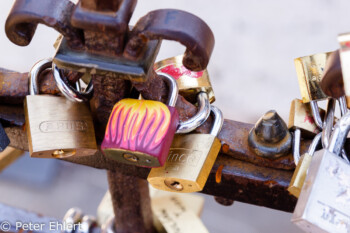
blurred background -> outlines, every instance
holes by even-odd
[[[283,1],[267,0],[262,1],[254,0],[241,1],[223,0],[214,1],[206,0],[140,0],[131,20],[131,24],[151,10],[163,8],[175,8],[188,11],[202,18],[212,29],[215,35],[216,43],[208,69],[217,99],[215,105],[221,108],[226,118],[239,121],[254,123],[259,117],[270,109],[275,109],[287,122],[291,100],[300,96],[293,58],[338,49],[337,34],[350,31],[347,19],[350,2],[345,0],[332,1],[328,0],[308,0]],[[80,207],[85,213],[96,214],[96,209],[107,188],[106,172],[55,160],[31,159],[26,154],[0,174],[0,202],[34,211],[60,219],[69,208],[75,206]],[[242,233],[285,232],[302,232],[290,223],[291,214],[236,202],[230,207],[219,206],[211,197],[203,195],[206,199],[202,219],[209,231],[217,233],[236,232]],[[4,31],[4,24],[14,0],[0,0],[0,52],[0,67],[27,73],[36,61],[55,55],[53,45],[58,35],[54,30],[40,25],[30,45],[26,47],[15,46],[7,38]],[[184,47],[174,42],[164,42],[157,60],[184,53]]]

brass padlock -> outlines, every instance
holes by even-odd
[[[175,57],[169,58],[155,63],[154,68],[157,72],[167,73],[168,74],[175,78],[179,88],[179,93],[189,101],[193,103],[196,103],[197,94],[201,92],[205,92],[209,94],[208,95],[210,103],[212,103],[215,101],[215,97],[213,89],[210,81],[209,76],[207,69],[199,72],[195,72],[187,69],[182,63],[183,59],[183,54]]]
[[[294,99],[291,103],[290,113],[289,118],[288,125],[288,129],[293,130],[299,129],[302,131],[303,135],[311,137],[320,132],[319,128],[316,124],[313,117],[311,108],[309,103],[304,103],[300,100],[298,99]],[[324,115],[324,111],[320,109],[321,113],[319,114]]]
[[[301,156],[299,160],[298,161],[297,166],[294,172],[290,183],[288,189],[289,192],[296,197],[299,197],[300,193],[306,177],[308,168],[309,168],[311,161],[313,155],[316,150],[321,138],[322,134],[323,133],[318,133],[314,138],[308,150],[308,152]]]
[[[152,168],[147,180],[152,186],[157,189],[174,192],[184,192],[184,193],[201,191],[204,187],[221,147],[221,143],[217,136],[219,133],[223,124],[223,117],[221,111],[217,108],[211,105],[211,110],[215,117],[214,123],[212,128],[210,134],[197,134],[175,135],[165,166],[158,168]]]
[[[297,58],[294,60],[297,74],[298,78],[299,86],[303,102],[306,103],[313,101],[323,100],[329,97],[321,90],[320,84],[323,74],[327,59],[332,52],[328,52],[326,53],[321,53],[303,57]]]
[[[347,106],[350,107],[350,71],[349,67],[350,59],[350,33],[343,33],[345,34],[341,34],[338,36],[338,40],[340,44],[340,48],[339,52],[341,64],[343,78],[344,88],[346,98]]]
[[[322,119],[319,112],[317,101],[323,100],[329,98],[322,90],[320,84],[325,68],[326,62],[328,58],[332,52],[326,53],[321,53],[303,57],[297,58],[294,60],[297,74],[298,78],[299,86],[303,103],[310,103],[312,112],[316,125],[320,128],[322,128]]]
[[[33,157],[48,158],[61,158],[76,155],[80,156],[93,154],[97,151],[97,147],[95,137],[94,127],[91,114],[87,105],[84,103],[73,102],[64,97],[59,97],[44,95],[38,95],[38,78],[41,72],[51,67],[52,63],[52,59],[45,59],[35,64],[30,73],[30,95],[25,98],[25,113],[26,127],[28,138],[30,155]]]

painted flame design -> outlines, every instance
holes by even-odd
[[[160,102],[148,100],[124,99],[115,104],[109,119],[105,134],[105,142],[108,144],[113,144],[113,147],[134,151],[148,151],[153,150],[160,146],[165,138],[171,122],[171,114],[167,106]]]

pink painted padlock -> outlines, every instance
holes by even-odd
[[[207,93],[202,92],[197,95],[198,111],[194,116],[187,120],[180,122],[178,113],[174,106],[177,100],[178,92],[178,87],[176,82],[170,75],[162,73],[157,73],[167,81],[169,88],[170,95],[168,101],[168,106],[158,101],[130,99],[124,99],[118,102],[114,107],[110,116],[101,148],[106,157],[124,163],[146,167],[158,167],[163,166],[168,156],[171,144],[175,133],[187,133],[192,131],[198,127],[206,121],[210,114],[210,105]]]
[[[178,96],[178,88],[174,79],[170,75],[162,74],[161,76],[166,80],[170,88],[170,95],[168,101],[168,106],[161,102],[150,100],[124,99],[118,102],[114,107],[110,116],[101,148],[105,156],[116,161],[124,163],[147,167],[159,167],[165,163],[173,138],[179,123],[179,116],[177,111],[174,107]]]

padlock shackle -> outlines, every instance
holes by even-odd
[[[300,153],[300,144],[301,136],[301,132],[300,128],[296,128],[294,132],[293,139],[293,155],[294,163],[297,165],[301,156]]]
[[[40,60],[39,62],[35,63],[35,64],[31,69],[28,75],[29,75],[29,91],[30,95],[38,95],[39,93],[39,84],[38,80],[41,73],[47,69],[51,68],[52,64],[52,58],[48,58],[46,59]]]
[[[177,101],[179,90],[179,88],[175,79],[170,75],[165,73],[159,72],[157,74],[162,77],[165,82],[167,83],[169,90],[169,94],[168,98],[167,103],[168,106],[175,107]]]
[[[211,112],[213,113],[214,117],[213,125],[211,130],[210,133],[210,134],[215,136],[217,137],[221,130],[224,122],[224,118],[222,113],[220,109],[212,105],[211,106]]]
[[[328,149],[329,151],[335,154],[340,155],[341,152],[348,134],[350,130],[350,112],[347,112],[336,124],[332,135],[330,141]]]
[[[320,115],[319,108],[317,102],[318,101],[312,100],[311,99],[310,104],[311,108],[313,117],[316,125],[321,129],[323,129],[323,123],[322,119]]]
[[[73,102],[82,102],[87,101],[91,98],[93,93],[93,89],[92,80],[90,82],[87,87],[85,91],[83,92],[80,91],[80,87],[79,80],[77,82],[77,89],[76,91],[62,79],[61,73],[56,64],[52,62],[52,69],[54,76],[55,81],[58,88],[65,97],[69,100]]]
[[[310,156],[314,156],[313,155],[315,152],[319,144],[322,137],[322,132],[321,132],[317,134],[312,141],[312,142],[309,147],[308,150],[307,154],[308,153]]]
[[[323,123],[322,130],[323,128],[322,135],[322,142],[323,148],[328,148],[329,144],[329,141],[331,136],[334,123],[335,112],[336,100],[332,98],[329,98],[328,101],[327,106],[327,110],[324,122]]]
[[[188,120],[181,122],[180,123],[177,129],[176,133],[188,133],[194,130],[200,126],[206,121],[210,114],[211,109],[210,108],[210,104],[208,94],[205,92],[200,92],[197,96],[198,106],[198,110],[196,114]]]

